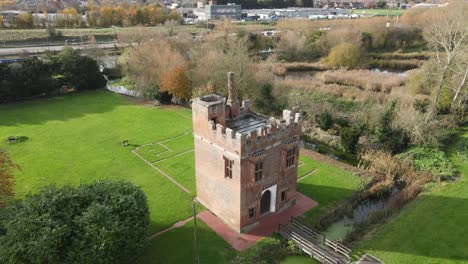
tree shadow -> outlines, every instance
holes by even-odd
[[[4,127],[21,125],[33,125],[42,124],[51,121],[65,121],[81,117],[90,114],[97,114],[110,111],[121,105],[131,104],[120,95],[114,94],[104,90],[98,90],[96,91],[89,91],[64,95],[30,100],[4,104],[0,104],[0,127]]]

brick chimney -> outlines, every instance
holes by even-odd
[[[228,96],[227,103],[230,107],[230,118],[234,118],[240,114],[240,106],[237,98],[235,86],[234,81],[234,73],[232,72],[228,72]]]

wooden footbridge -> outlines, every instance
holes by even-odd
[[[351,249],[337,242],[327,239],[326,236],[309,227],[292,216],[290,222],[286,225],[279,225],[279,233],[284,237],[292,241],[303,251],[313,258],[324,264],[349,264],[353,263],[358,264],[370,263],[377,264],[383,262],[374,257],[367,254],[361,257],[361,259],[355,262],[351,260]]]

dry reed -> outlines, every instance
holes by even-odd
[[[344,70],[336,70],[332,71],[327,71],[317,74],[317,78],[327,84],[335,84],[351,86],[357,87],[364,90],[375,92],[379,92],[390,93],[394,87],[396,87],[404,85],[407,79],[405,76],[399,74],[389,73],[384,73],[367,70],[354,70],[350,71]]]

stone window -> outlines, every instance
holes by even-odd
[[[286,167],[290,167],[294,165],[295,163],[295,159],[296,147],[294,147],[287,150],[286,161]]]
[[[257,161],[255,165],[255,180],[256,182],[260,181],[263,177],[263,161]]]
[[[254,208],[250,208],[249,211],[249,217],[251,220],[254,216]]]
[[[281,194],[281,200],[282,202],[286,200],[286,191],[282,191]]]
[[[224,159],[225,165],[225,178],[226,178],[232,179],[232,177],[233,171],[232,173],[234,161],[229,159],[225,157]]]

